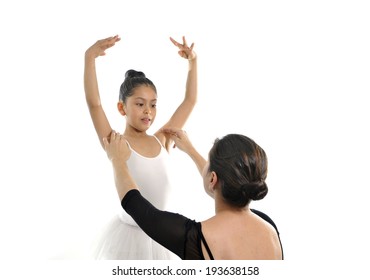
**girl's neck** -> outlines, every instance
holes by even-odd
[[[148,135],[146,132],[147,131],[140,131],[131,126],[127,125],[123,135],[126,137],[144,137]]]

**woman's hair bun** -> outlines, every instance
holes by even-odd
[[[225,186],[225,184],[222,184],[222,194],[225,199],[233,205],[239,207],[244,207],[249,204],[251,200],[260,200],[264,198],[268,193],[268,189],[267,184],[263,181],[255,181],[257,182],[252,182],[237,186]]]
[[[140,71],[136,71],[136,70],[131,69],[127,71],[125,75],[125,78],[144,78],[146,77],[144,73]]]
[[[268,188],[266,183],[264,182],[266,181],[257,181],[259,182],[254,182],[248,183],[242,186],[241,189],[245,196],[251,199],[252,200],[260,200],[264,198],[267,194],[268,192]]]

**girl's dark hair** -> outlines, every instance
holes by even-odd
[[[263,149],[251,139],[243,135],[235,134],[230,134],[220,139],[216,139],[214,145],[210,151],[209,156],[209,171],[214,171],[217,175],[220,181],[222,194],[225,200],[231,205],[238,207],[244,207],[249,204],[251,200],[259,200],[264,198],[268,192],[268,188],[265,182],[267,175],[268,164],[267,157]]]
[[[124,82],[121,84],[119,96],[119,100],[125,103],[127,98],[133,95],[133,90],[137,87],[144,85],[151,87],[155,92],[156,93],[157,93],[156,88],[152,81],[147,78],[146,77],[144,73],[140,71],[136,71],[131,69],[126,72]]]

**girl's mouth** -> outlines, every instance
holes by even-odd
[[[146,124],[150,124],[151,120],[152,119],[147,118],[143,118],[142,121],[143,122]]]

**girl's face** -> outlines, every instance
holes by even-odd
[[[156,110],[157,96],[155,92],[151,87],[143,85],[134,89],[133,95],[126,99],[126,103],[124,107],[125,114],[127,117],[127,123],[135,129],[139,131],[146,131],[150,127],[154,120],[156,115]]]

